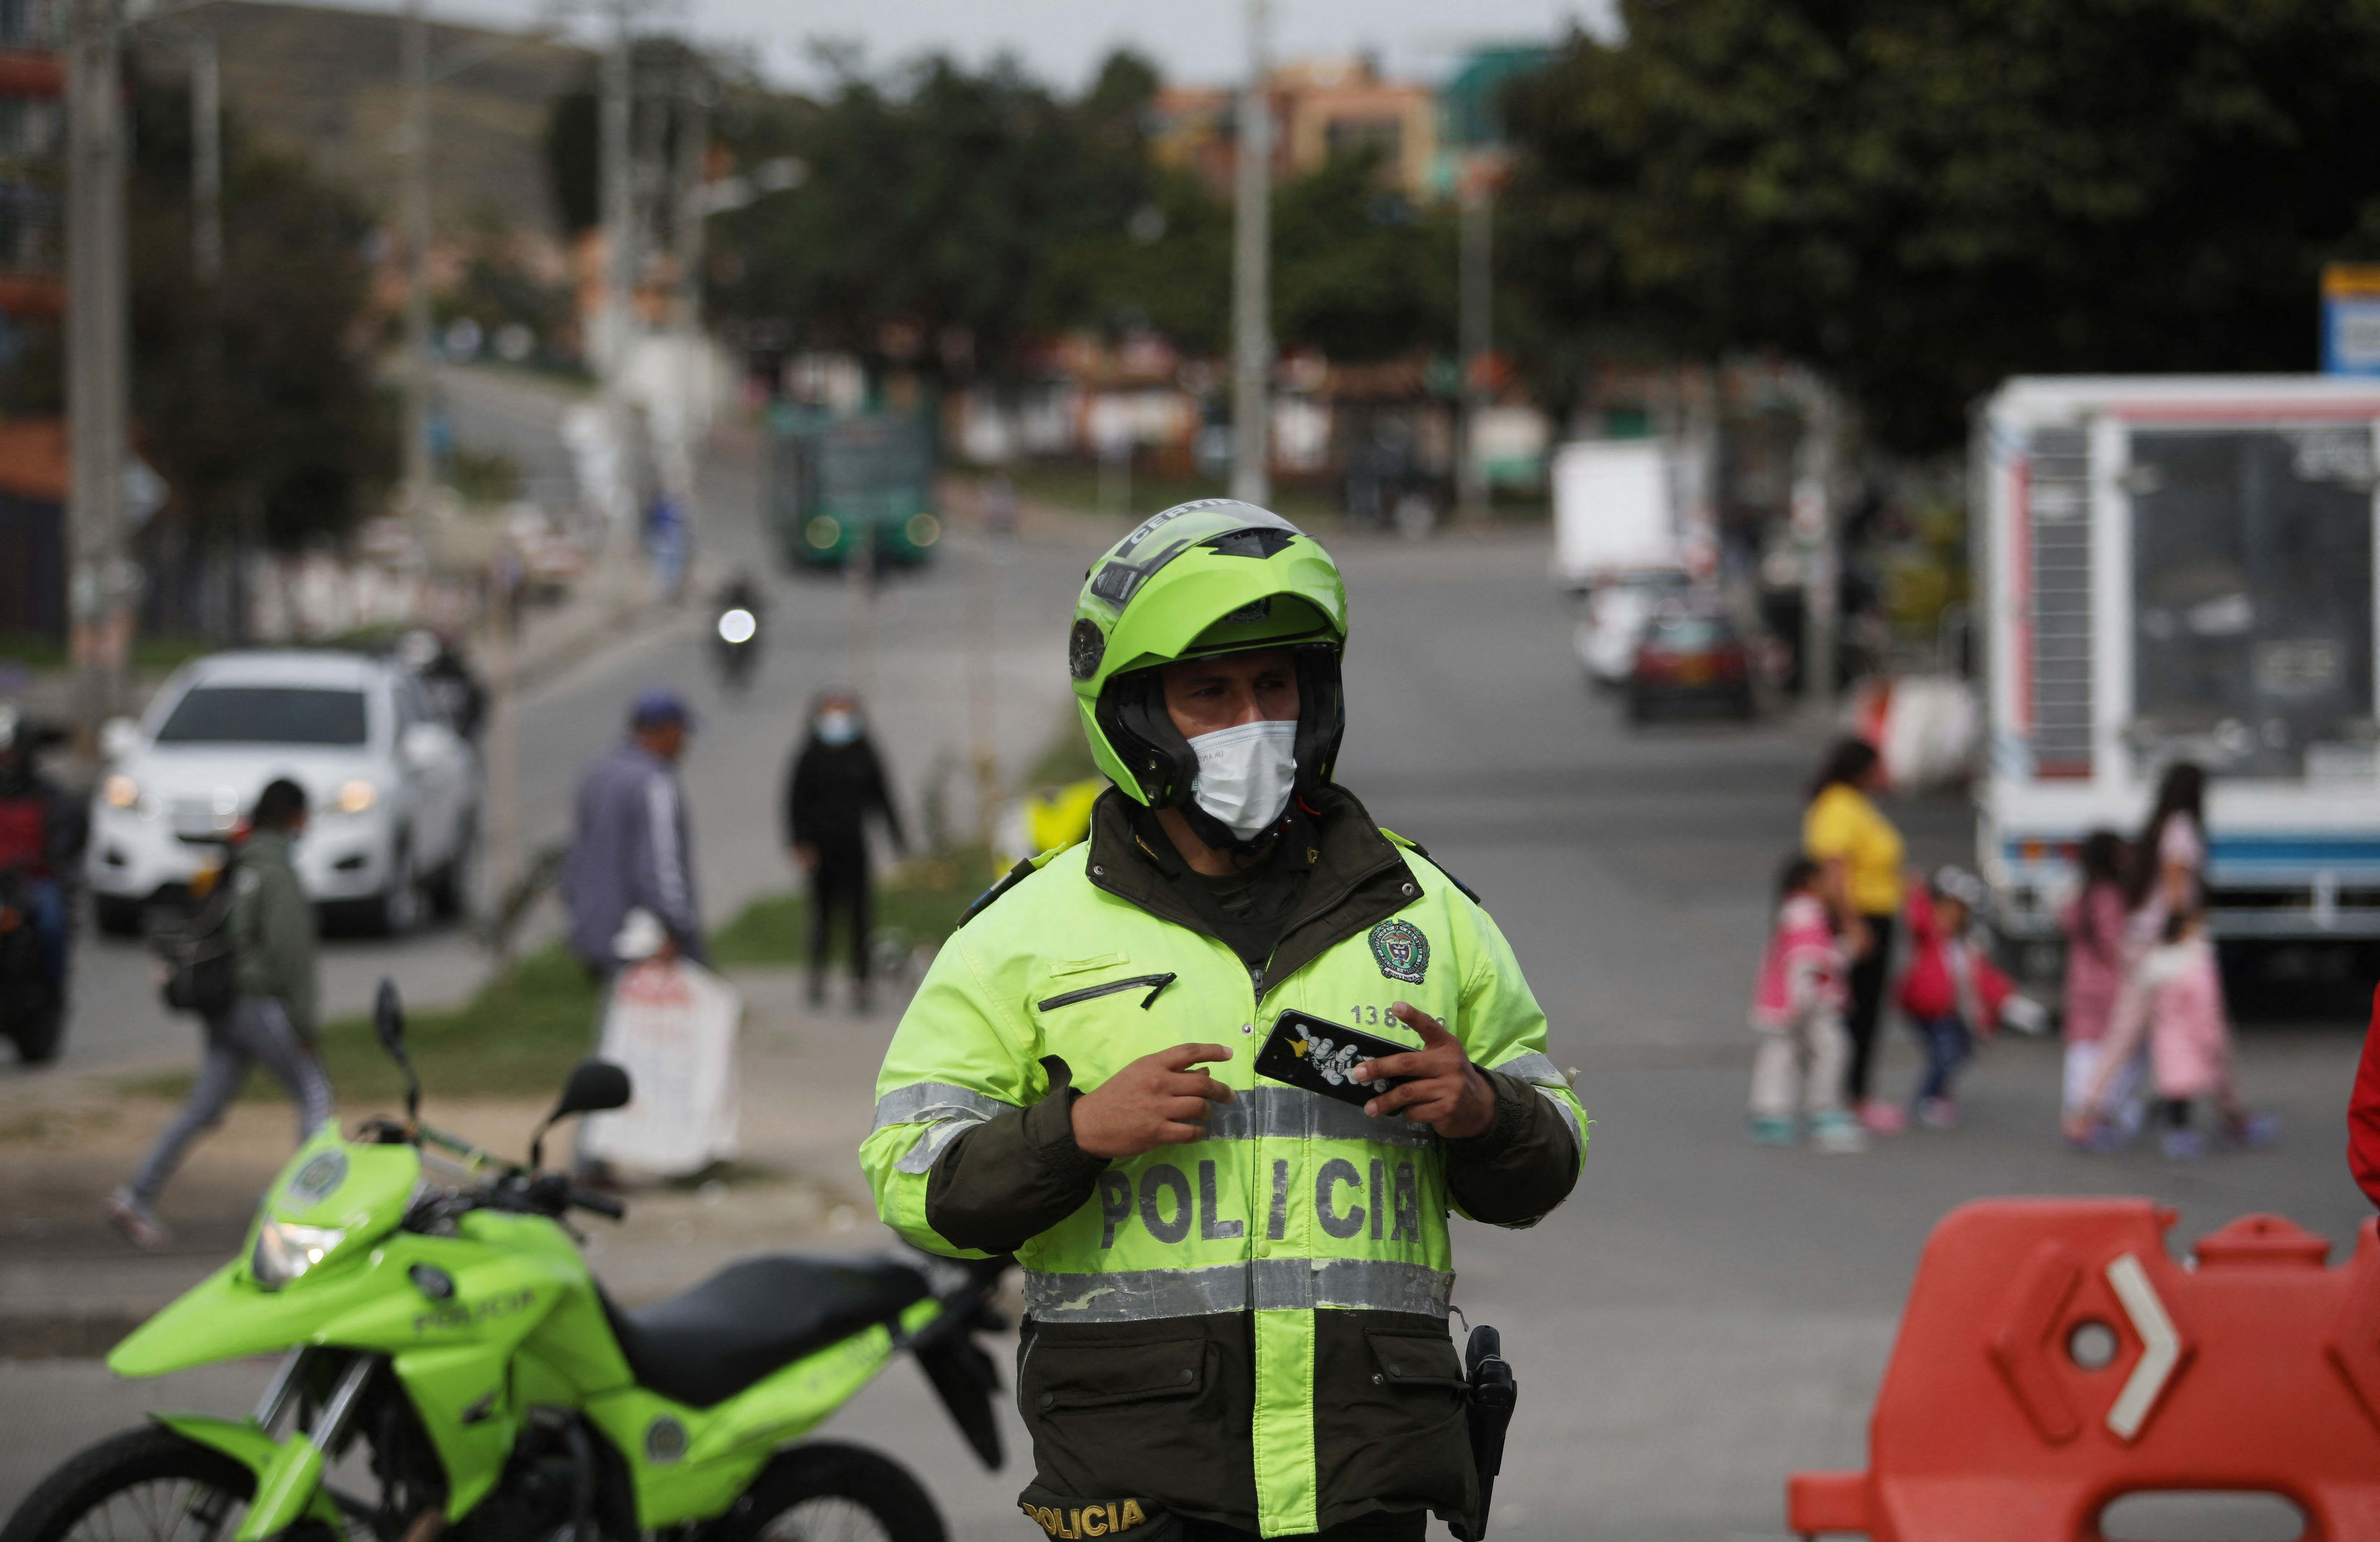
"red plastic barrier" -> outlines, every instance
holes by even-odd
[[[1794,1474],[1788,1481],[1789,1524],[1799,1534],[1859,1533],[1883,1542],[2098,1542],[2098,1514],[2111,1499],[2142,1490],[2268,1490],[2289,1497],[2306,1512],[2308,1542],[2362,1542],[2380,1536],[2380,1222],[2365,1222],[2351,1261],[2325,1269],[2330,1244],[2274,1215],[2244,1216],[2198,1242],[2192,1268],[2169,1259],[2162,1239],[2176,1213],[2143,1200],[1995,1199],[1963,1206],[1943,1220],[1927,1243],[1871,1421],[1867,1472]]]

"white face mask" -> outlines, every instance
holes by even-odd
[[[820,714],[816,722],[816,731],[820,740],[830,746],[844,746],[853,742],[860,735],[861,724],[856,714],[841,710],[832,710]]]
[[[1191,787],[1196,803],[1243,840],[1251,840],[1279,820],[1288,806],[1295,777],[1294,743],[1297,726],[1295,720],[1263,720],[1189,738],[1200,766]]]

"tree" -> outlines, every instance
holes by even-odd
[[[1506,203],[1508,249],[1545,324],[1609,349],[1647,346],[1709,356],[1730,350],[1777,350],[1816,365],[1850,392],[1886,444],[1918,451],[1956,443],[1970,400],[2015,371],[2304,370],[2313,362],[2317,273],[2325,259],[2380,249],[2380,6],[2368,0],[1622,0],[1623,41],[1575,37],[1555,67],[1513,87],[1507,100],[1521,156]]]
[[[717,313],[792,322],[808,345],[877,357],[888,337],[919,348],[913,366],[1012,379],[1028,364],[1033,343],[1080,327],[1114,334],[1153,329],[1192,354],[1221,354],[1230,341],[1232,210],[1191,175],[1157,164],[1145,128],[1159,80],[1148,62],[1122,51],[1110,57],[1081,98],[1062,101],[1002,61],[978,73],[934,56],[879,81],[848,55],[827,58],[840,74],[833,92],[815,105],[746,92],[725,128],[740,164],[791,153],[811,168],[806,185],[717,222],[711,297]],[[1275,189],[1274,323],[1282,347],[1314,346],[1334,358],[1370,359],[1451,345],[1454,273],[1452,216],[1417,208],[1383,184],[1378,155],[1357,152]],[[964,360],[945,355],[944,339],[965,338]]]
[[[793,320],[809,345],[899,360],[928,370],[1009,372],[1022,364],[1026,345],[1094,299],[1081,263],[1060,254],[1123,229],[1149,198],[1150,179],[1136,119],[1154,79],[1145,64],[1119,55],[1079,104],[1062,103],[1003,58],[978,74],[931,56],[880,82],[843,57],[835,90],[808,115],[775,116],[771,153],[795,153],[810,169],[804,186],[718,220],[714,236],[725,259],[714,275],[712,303],[723,314]]]
[[[1273,217],[1273,314],[1276,337],[1283,348],[1313,347],[1333,360],[1366,361],[1425,352],[1450,351],[1454,342],[1457,237],[1454,213],[1449,207],[1420,208],[1384,183],[1381,154],[1376,149],[1335,155],[1320,168],[1282,187],[1276,195]]]
[[[188,97],[177,83],[137,82],[129,222],[135,421],[140,446],[174,492],[177,516],[205,543],[263,540],[282,548],[347,530],[395,472],[395,415],[375,384],[366,243],[372,225],[360,207],[298,161],[253,146],[231,120],[225,128],[223,277],[211,292],[192,271]]]

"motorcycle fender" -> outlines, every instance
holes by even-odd
[[[235,1421],[206,1415],[168,1413],[152,1415],[157,1423],[191,1441],[231,1457],[256,1474],[256,1491],[236,1542],[251,1542],[282,1530],[303,1515],[340,1528],[341,1518],[337,1508],[322,1487],[322,1454],[303,1435],[280,1442],[249,1421]]]

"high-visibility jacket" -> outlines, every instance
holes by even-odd
[[[1585,1144],[1583,1112],[1546,1050],[1546,1023],[1505,941],[1480,905],[1428,860],[1409,861],[1350,796],[1330,788],[1311,847],[1304,895],[1271,959],[1253,968],[1166,900],[1170,849],[1149,841],[1114,794],[1102,802],[1089,843],[1046,857],[956,931],[937,957],[890,1044],[863,1160],[884,1220],[922,1248],[952,1255],[1011,1246],[1027,1273],[1018,1389],[1039,1468],[1024,1507],[1055,1536],[1100,1536],[1126,1512],[1178,1512],[1279,1536],[1309,1532],[1380,1509],[1464,1513],[1477,1500],[1463,1437],[1462,1368],[1445,1330],[1453,1275],[1446,1217],[1455,1208],[1506,1224],[1530,1224],[1573,1183]],[[1440,1019],[1498,1091],[1497,1129],[1464,1142],[1255,1075],[1251,1062],[1279,1013],[1292,1007],[1404,1044],[1419,1042],[1388,1010],[1402,1000]],[[1071,1099],[1149,1052],[1201,1039],[1229,1045],[1232,1058],[1206,1068],[1236,1095],[1212,1110],[1206,1138],[1108,1164],[1073,1147]]]

